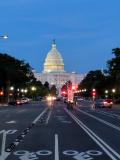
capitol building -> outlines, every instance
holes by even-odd
[[[57,47],[55,41],[53,41],[51,49],[48,53],[45,59],[44,66],[43,64],[43,69],[42,73],[36,73],[34,70],[34,74],[37,80],[42,82],[43,84],[47,81],[48,82],[50,86],[55,85],[57,87],[58,91],[59,95],[60,93],[61,88],[67,81],[71,81],[74,86],[77,86],[82,80],[85,76],[85,74],[78,74],[75,72],[73,72],[69,73],[65,71],[64,66],[64,62],[62,57],[60,53],[57,49]]]

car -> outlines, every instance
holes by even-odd
[[[73,101],[68,101],[67,104],[67,109],[72,110],[73,110],[74,106],[74,105]]]
[[[111,99],[98,99],[96,100],[95,101],[95,108],[112,108],[113,102],[113,100]]]
[[[16,99],[18,100],[11,101],[7,104],[15,106],[18,105],[22,105],[22,103],[20,99]]]
[[[56,101],[62,101],[64,99],[61,97],[56,97]]]
[[[25,97],[23,98],[21,98],[21,103],[23,104],[27,104],[29,101],[29,99]]]
[[[23,104],[21,100],[22,99],[18,99],[14,102],[16,102],[16,105],[22,105]]]

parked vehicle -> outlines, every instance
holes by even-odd
[[[24,98],[19,99],[9,102],[9,105],[20,105],[29,103],[30,99],[29,101],[29,98],[24,97]]]
[[[20,99],[19,99],[9,102],[9,105],[22,105],[22,103]]]
[[[24,104],[30,103],[29,102],[29,98],[24,97],[24,98],[21,99],[21,103]]]
[[[23,104],[21,100],[22,99],[19,99],[15,101],[17,103],[14,105],[22,105]]]
[[[95,101],[95,108],[112,108],[113,102],[113,100],[111,99],[98,99],[96,100]]]
[[[74,105],[73,101],[68,101],[67,104],[67,109],[72,110],[73,110],[74,106]]]

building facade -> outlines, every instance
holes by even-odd
[[[38,73],[34,72],[34,74],[37,80],[42,82],[43,84],[47,81],[50,85],[50,86],[55,85],[57,88],[59,92],[60,95],[60,90],[63,85],[68,81],[70,80],[72,83],[72,84],[77,86],[82,80],[85,76],[85,74],[78,74],[74,72],[70,73],[66,72],[64,69],[64,62],[62,57],[60,53],[58,52],[57,47],[55,42],[52,43],[52,47],[51,49],[48,53],[45,59],[44,66],[43,64],[43,69],[42,73]]]

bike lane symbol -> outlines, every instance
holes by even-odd
[[[38,160],[39,158],[39,156],[47,156],[52,154],[52,152],[48,150],[40,150],[36,152],[30,152],[26,150],[20,150],[22,151],[18,151],[14,152],[14,155],[19,156],[19,159],[22,160]]]
[[[93,157],[99,156],[103,154],[101,151],[94,150],[90,150],[83,152],[79,152],[75,150],[66,150],[62,152],[64,153],[63,154],[67,156],[71,156],[73,158],[71,159],[78,160],[92,160],[95,158]],[[48,156],[52,154],[52,151],[46,150],[41,150],[34,152],[30,152],[26,150],[20,150],[15,152],[14,151],[14,155],[19,157],[20,160],[38,160],[40,156]]]
[[[63,154],[69,156],[74,156],[72,158],[76,160],[90,160],[94,159],[94,156],[99,156],[103,154],[102,152],[95,150],[89,150],[85,152],[81,152],[79,153],[78,151],[74,150],[67,150],[63,152]]]
[[[15,129],[11,130],[2,130],[1,129],[0,134],[2,134],[2,140],[1,149],[0,153],[1,151],[0,160],[4,160],[8,157],[10,153],[6,153],[5,151],[6,141],[7,135],[15,134],[17,131],[18,130]]]

